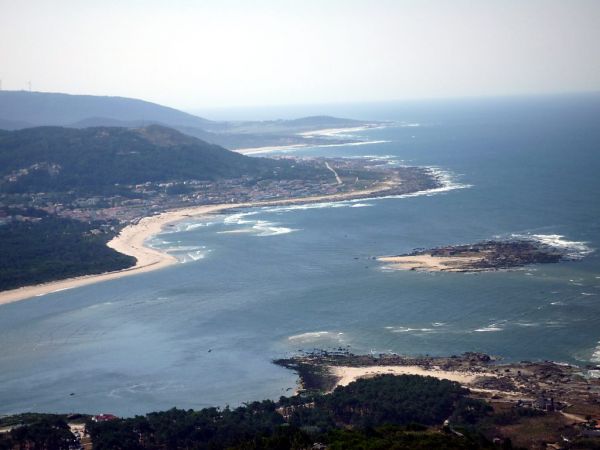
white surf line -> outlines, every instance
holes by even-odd
[[[331,171],[334,175],[337,181],[338,185],[342,185],[343,183],[337,172],[330,166],[328,162],[325,162],[325,165],[327,169]]]

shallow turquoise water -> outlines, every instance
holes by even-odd
[[[56,293],[0,307],[0,414],[23,411],[106,412],[127,415],[176,406],[197,408],[285,395],[295,384],[295,375],[270,363],[271,359],[301,349],[346,347],[355,352],[392,351],[410,354],[447,354],[479,350],[512,359],[548,359],[584,364],[600,359],[600,258],[597,250],[574,262],[532,267],[519,271],[476,274],[436,274],[386,271],[371,258],[376,255],[401,253],[411,249],[517,235],[563,236],[581,254],[600,248],[600,154],[600,96],[399,104],[349,105],[331,113],[361,118],[395,120],[395,126],[361,133],[366,139],[391,141],[373,145],[304,149],[293,154],[311,156],[380,156],[383,160],[438,167],[452,175],[452,182],[465,188],[430,195],[286,208],[268,208],[228,213],[201,221],[183,223],[152,240],[154,246],[171,249],[184,263],[160,271]]]

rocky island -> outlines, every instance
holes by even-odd
[[[447,246],[430,249],[418,249],[408,254],[377,257],[378,261],[385,263],[389,269],[441,272],[477,272],[517,268],[533,264],[556,263],[560,261],[574,259],[563,249],[558,248],[530,239],[516,239],[518,240],[497,241],[493,240],[465,245]]]

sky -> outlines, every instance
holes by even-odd
[[[600,91],[600,0],[297,0],[195,0],[0,0],[0,78],[4,90],[31,89],[37,91],[134,97],[185,109],[236,106],[382,101],[425,98],[467,97]]]

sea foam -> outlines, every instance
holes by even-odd
[[[590,361],[596,363],[600,363],[600,342],[599,340],[597,347],[595,348],[593,353],[590,359]]]
[[[437,180],[440,185],[439,187],[430,189],[423,190],[405,194],[394,195],[378,197],[384,199],[397,199],[410,198],[424,196],[431,196],[444,193],[455,190],[472,188],[473,184],[466,184],[457,182],[457,176],[451,172],[432,166],[425,168],[431,176],[432,176]]]
[[[435,330],[431,328],[417,328],[405,327],[399,326],[401,327],[384,327],[389,330],[391,331],[389,332],[396,333],[423,333],[434,332]]]
[[[258,211],[249,211],[251,212],[238,213],[228,216],[223,220],[223,224],[227,226],[234,225],[246,225],[246,227],[220,231],[216,234],[251,234],[255,236],[262,237],[281,235],[291,233],[300,230],[282,226],[278,223],[259,219],[247,219],[248,217],[256,215],[260,212]],[[263,208],[262,212],[268,211]]]
[[[321,331],[317,331],[313,332],[308,332],[290,336],[287,339],[292,342],[299,343],[309,342],[319,340],[323,338],[333,340],[339,342],[343,342],[343,332]]]
[[[564,235],[554,234],[512,234],[513,238],[532,240],[544,245],[554,248],[564,253],[568,258],[575,259],[580,259],[595,251],[594,249],[590,248],[585,241],[572,241],[565,239]]]

